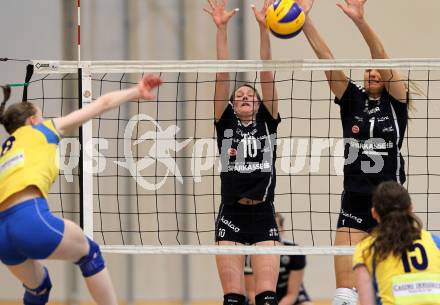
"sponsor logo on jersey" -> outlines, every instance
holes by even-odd
[[[376,120],[379,122],[382,122],[390,120],[389,119],[389,117],[387,116],[382,116],[384,117],[380,117]]]
[[[4,179],[5,177],[19,169],[23,168],[25,163],[25,159],[24,150],[23,152],[22,150],[17,152],[11,156],[5,157],[0,160],[0,180]]]
[[[355,125],[353,125],[352,129],[352,133],[355,134],[359,133],[360,129],[359,126]]]
[[[231,229],[236,233],[238,233],[240,230],[240,228],[233,224],[232,221],[225,219],[224,220],[224,216],[221,217],[221,222],[227,226]]]
[[[228,155],[231,156],[236,156],[237,154],[237,150],[234,148],[229,148],[228,151]]]
[[[341,213],[344,217],[349,218],[355,221],[359,224],[361,224],[363,221],[363,219],[354,215],[350,214],[352,213],[346,213],[342,208]]]
[[[271,237],[275,237],[279,236],[278,229],[276,228],[273,228],[269,229],[269,236]]]
[[[245,164],[241,163],[239,164],[231,162],[229,166],[227,167],[228,171],[235,171],[243,173],[244,172],[252,172],[257,170],[270,172],[271,167],[271,163],[267,162],[261,163],[255,163]]]
[[[380,112],[380,108],[379,107],[375,107],[369,110],[368,111],[367,113],[371,115],[372,114],[376,114],[374,113]]]
[[[383,127],[382,132],[386,133],[384,132],[394,132],[394,128],[391,126],[389,127],[384,128]]]
[[[275,298],[270,296],[266,296],[264,299],[265,303],[264,301],[264,305],[270,305],[274,303],[272,302],[276,299]]]

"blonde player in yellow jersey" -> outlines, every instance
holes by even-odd
[[[141,80],[138,85],[128,89],[109,93],[99,98],[94,102],[65,116],[49,120],[44,120],[40,109],[32,103],[24,102],[11,105],[5,112],[6,95],[0,107],[0,122],[10,135],[0,148],[0,259],[17,278],[24,284],[25,290],[23,301],[25,305],[43,305],[47,303],[52,285],[46,268],[37,260],[46,259],[64,260],[73,262],[79,266],[93,299],[100,305],[116,305],[117,301],[111,281],[98,245],[86,237],[79,226],[72,222],[56,217],[49,211],[47,201],[48,192],[58,173],[57,162],[57,146],[61,136],[77,128],[89,120],[130,100],[154,98],[152,91],[162,83],[159,77],[148,75]]]
[[[356,285],[361,305],[381,304],[386,305],[427,305],[440,304],[440,237],[422,229],[421,221],[416,217],[412,211],[411,199],[406,189],[397,182],[389,181],[380,184],[373,195],[373,203],[372,214],[378,223],[372,234],[357,245],[353,259],[353,266]]]

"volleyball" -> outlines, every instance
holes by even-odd
[[[286,39],[294,37],[300,33],[304,24],[305,20],[305,15],[300,6],[293,0],[277,0],[269,7],[266,13],[266,24],[274,36],[279,38]]]

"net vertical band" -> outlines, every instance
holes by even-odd
[[[80,131],[81,150],[80,153],[80,167],[81,171],[80,184],[80,192],[82,205],[81,210],[82,227],[87,236],[93,239],[93,159],[93,147],[92,120],[83,125]],[[79,94],[80,108],[84,107],[92,102],[92,76],[89,70],[80,68],[78,72],[79,80],[79,87],[80,89]]]

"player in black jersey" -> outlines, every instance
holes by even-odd
[[[371,215],[372,200],[372,193],[375,187],[383,181],[392,180],[402,183],[405,181],[404,162],[400,151],[405,133],[408,118],[407,95],[406,87],[398,72],[394,70],[366,70],[364,74],[364,83],[362,88],[347,78],[343,71],[326,71],[326,76],[330,87],[335,96],[335,103],[339,105],[345,143],[344,190],[342,194],[341,207],[335,241],[335,245],[351,245],[356,244],[365,237],[376,224]],[[336,4],[354,23],[364,38],[369,48],[373,59],[385,59],[389,58],[380,39],[364,18],[364,5],[367,0],[345,0],[344,4]],[[335,267],[337,290],[333,301],[334,305],[347,305],[356,304],[357,294],[352,288],[353,282],[350,256],[335,256]],[[333,54],[313,24],[311,19],[307,17],[303,30],[312,48],[320,59],[334,59]],[[314,0],[301,0],[299,5],[312,6]]]
[[[305,289],[303,283],[304,271],[306,264],[306,257],[303,255],[281,255],[280,260],[280,268],[276,291],[279,304],[282,305],[312,305],[310,298]],[[255,305],[255,289],[254,284],[255,280],[252,269],[250,257],[246,255],[245,264],[245,283],[248,301],[248,305]],[[289,241],[283,239],[284,225],[284,218],[280,213],[276,213],[276,220],[280,234],[281,242],[285,245],[295,246],[295,244]]]
[[[245,244],[268,245],[278,245],[279,237],[275,220],[273,203],[276,178],[275,168],[276,152],[276,134],[279,121],[277,93],[274,83],[273,72],[263,71],[260,75],[262,98],[254,87],[248,84],[236,87],[230,97],[230,82],[229,73],[217,73],[214,102],[215,122],[222,168],[221,175],[221,205],[216,224],[216,242],[221,245]],[[224,293],[224,304],[245,305],[244,268],[244,255],[220,255],[216,258],[218,270]],[[275,291],[279,268],[279,255],[259,255],[252,257],[256,282],[256,305],[278,304]],[[225,10],[226,0],[208,0],[210,8],[204,10],[211,15],[217,28],[217,59],[224,60],[229,58],[227,38],[227,24],[237,10],[229,11]],[[271,60],[271,54],[269,34],[265,24],[265,13],[272,1],[266,0],[260,12],[253,6],[254,13],[260,29],[260,57],[264,60]]]

